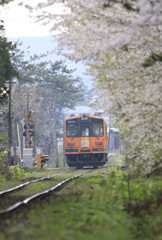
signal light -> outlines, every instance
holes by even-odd
[[[32,129],[35,127],[35,124],[30,122],[29,123],[29,128]]]
[[[68,142],[68,144],[67,142],[68,146],[74,146],[75,144],[75,142]]]
[[[103,145],[103,141],[96,141],[95,144],[98,145]]]
[[[25,142],[25,145],[29,145],[30,146],[34,145],[33,139],[32,138],[35,134],[34,129],[35,125],[35,121],[32,117],[34,113],[33,113],[30,111],[29,110],[27,114],[26,111],[24,114],[27,118],[23,121],[27,124],[24,125],[25,132],[24,130],[23,135],[23,136],[28,138],[26,140],[30,139],[28,140],[30,141]]]
[[[23,132],[23,135],[24,137],[28,135],[27,134],[26,132]]]
[[[30,136],[34,136],[34,131],[30,130],[29,129],[29,134]]]
[[[1,87],[0,92],[1,99],[2,98],[4,98],[9,95],[9,88],[5,87]]]

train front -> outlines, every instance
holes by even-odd
[[[103,117],[98,116],[86,115],[80,115],[82,116],[77,116],[65,119],[64,124],[65,133],[64,134],[64,147],[65,151],[66,161],[69,167],[74,167],[81,168],[85,166],[92,166],[96,168],[103,165],[107,162],[108,147],[107,138],[107,128],[106,123]]]

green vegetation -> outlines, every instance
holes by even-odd
[[[10,169],[11,169],[13,173],[13,177],[11,178],[16,179],[20,179],[26,176],[30,176],[30,173],[29,172],[25,172],[23,168],[22,170],[19,166],[20,165],[13,165],[15,166],[11,166]]]
[[[115,165],[113,164],[117,165],[122,166],[120,165],[125,165],[125,160],[123,155],[112,155],[109,157],[108,164],[111,165]]]
[[[6,179],[6,177],[0,175],[0,191],[14,187],[19,185],[25,182],[26,182],[30,181],[47,177],[52,176],[55,174],[59,173],[59,170],[54,170],[50,169],[50,170],[45,168],[41,169],[33,168],[34,169],[24,168],[22,169],[18,167],[18,165],[16,166],[11,166],[9,170],[11,175],[10,179]],[[37,186],[35,186],[36,191],[37,190]],[[30,195],[30,192],[29,193]]]
[[[2,179],[6,178],[4,179],[9,180],[10,179],[12,175],[10,171],[10,169],[8,165],[7,155],[7,151],[0,151],[0,180],[4,180]]]
[[[0,239],[45,239],[71,240],[80,239],[96,240],[100,239],[125,240],[129,239],[150,240],[161,240],[161,225],[162,221],[161,217],[162,211],[161,201],[162,193],[162,180],[161,176],[152,176],[151,178],[143,177],[136,178],[134,173],[119,170],[119,167],[108,166],[108,169],[101,169],[84,175],[80,178],[70,183],[59,191],[41,200],[37,200],[33,207],[26,207],[22,213],[17,213],[13,216],[7,219],[3,220],[3,230],[2,227],[2,219],[0,219]],[[61,180],[60,176],[55,180]],[[39,189],[41,187],[39,182]]]

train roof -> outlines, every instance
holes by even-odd
[[[71,114],[73,115],[70,115],[70,117],[65,119],[65,121],[71,119],[75,119],[83,117],[87,117],[94,118],[104,119],[105,121],[104,117],[103,117],[100,115],[94,114],[94,115],[86,113],[82,113],[78,115]]]

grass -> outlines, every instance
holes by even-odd
[[[64,179],[73,177],[76,173],[70,172],[71,173],[61,174],[53,178],[48,179],[46,180],[33,183],[29,184],[22,188],[21,187],[19,191],[16,191],[6,197],[7,196],[1,196],[1,200],[0,209],[1,210],[5,209],[14,204],[17,202],[23,201],[25,199],[37,193],[39,193],[51,188],[56,185]],[[17,181],[19,180],[13,180],[11,181],[6,181],[6,186],[3,184],[4,185],[6,189],[10,187],[11,187],[11,182],[13,186],[18,185],[21,183]],[[59,172],[57,170],[53,171],[50,171],[50,174],[46,169],[46,175],[44,170],[43,175],[43,177],[56,175],[55,174]],[[40,172],[39,173],[34,175],[35,177],[33,178],[37,179],[38,178],[39,180],[42,176]],[[81,171],[82,170],[78,171],[81,172]],[[29,177],[30,176],[26,177],[29,178]],[[27,180],[26,178],[26,180],[25,183]]]
[[[129,180],[126,172],[123,172],[114,167],[109,167],[106,169],[99,169],[84,175],[70,183],[59,191],[45,198],[37,200],[34,205],[30,205],[21,212],[15,213],[12,217],[4,219],[0,219],[0,240],[7,239],[15,240],[20,239],[26,240],[30,239],[49,240],[92,240],[136,240],[161,240],[162,232],[161,227],[162,221],[161,217],[162,213],[161,199],[162,195],[162,180],[160,176],[155,176],[152,178],[141,178]],[[132,198],[130,203],[129,193]],[[69,172],[68,177],[73,174]],[[61,176],[56,180],[61,180]],[[130,190],[128,187],[128,180],[129,182]],[[43,188],[40,184],[38,188]]]
[[[11,179],[10,180],[6,180],[6,178],[2,176],[0,178],[0,191],[7,190],[5,189],[11,188],[18,185],[23,183],[24,182],[25,182],[41,178],[51,176],[58,173],[62,171],[63,170],[56,170],[58,169],[52,170],[46,168],[42,169],[35,169],[37,168],[31,169],[25,168],[23,169],[19,169],[18,172],[22,172],[22,174],[13,174]]]

